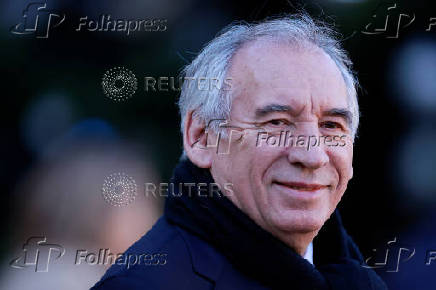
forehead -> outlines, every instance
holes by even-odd
[[[263,40],[251,43],[240,49],[233,58],[228,74],[232,81],[233,101],[232,111],[237,112],[243,108],[247,111],[253,111],[257,108],[270,104],[270,103],[288,105],[299,111],[309,107],[311,111],[319,111],[334,108],[348,108],[346,85],[340,72],[332,59],[321,49],[311,44],[297,47],[292,45]]]

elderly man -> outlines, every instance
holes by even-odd
[[[351,63],[335,37],[334,31],[322,24],[315,23],[309,16],[301,14],[254,24],[243,24],[231,26],[210,42],[184,71],[184,76],[192,80],[204,78],[221,80],[221,86],[216,85],[204,90],[187,82],[183,84],[179,104],[181,113],[184,153],[172,179],[174,190],[167,198],[164,215],[147,234],[124,253],[131,261],[116,263],[93,288],[95,289],[386,289],[385,285],[375,273],[365,265],[357,247],[345,231],[336,207],[344,193],[352,176],[353,141],[357,131],[359,115],[356,92],[356,81],[351,70]]]

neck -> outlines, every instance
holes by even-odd
[[[272,233],[274,235],[288,246],[296,251],[299,255],[304,256],[305,253],[309,245],[317,234],[317,231],[313,232],[309,232],[297,233],[293,232],[291,233],[289,232],[277,234]]]
[[[229,194],[228,197],[231,202],[238,208],[248,216],[259,226],[264,230],[268,232],[274,236],[279,240],[291,248],[297,253],[303,257],[308,246],[313,240],[318,233],[320,229],[314,230],[306,230],[290,231],[292,230],[285,231],[269,226],[265,221],[260,214],[243,208],[237,198],[235,194]],[[214,179],[216,180],[221,181],[218,179]]]

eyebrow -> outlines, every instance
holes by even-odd
[[[325,116],[329,116],[340,117],[344,119],[348,125],[349,126],[351,127],[352,121],[352,117],[353,115],[350,110],[342,108],[334,108],[323,112],[324,117]]]
[[[278,104],[270,104],[263,107],[256,109],[255,114],[257,118],[263,117],[269,114],[277,112],[290,112],[290,113],[294,112],[294,110],[291,106]],[[352,122],[352,117],[353,115],[351,111],[345,108],[334,108],[323,112],[323,115],[326,116],[340,117],[344,119],[348,125],[349,126],[351,126]]]
[[[270,104],[260,108],[256,109],[255,114],[257,118],[263,117],[271,113],[278,112],[291,112],[293,111],[292,107],[291,107],[287,105],[274,104]]]

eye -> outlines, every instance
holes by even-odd
[[[292,124],[292,123],[285,119],[271,119],[258,124],[257,128],[262,128],[262,130],[264,130],[272,134],[281,132],[281,131],[285,130],[289,130],[290,124]]]
[[[267,122],[267,123],[271,125],[276,126],[288,125],[288,122],[286,120],[278,119],[274,119]]]
[[[325,121],[320,124],[322,128],[331,129],[343,129],[343,128],[342,124],[338,123],[339,122],[329,121]]]

